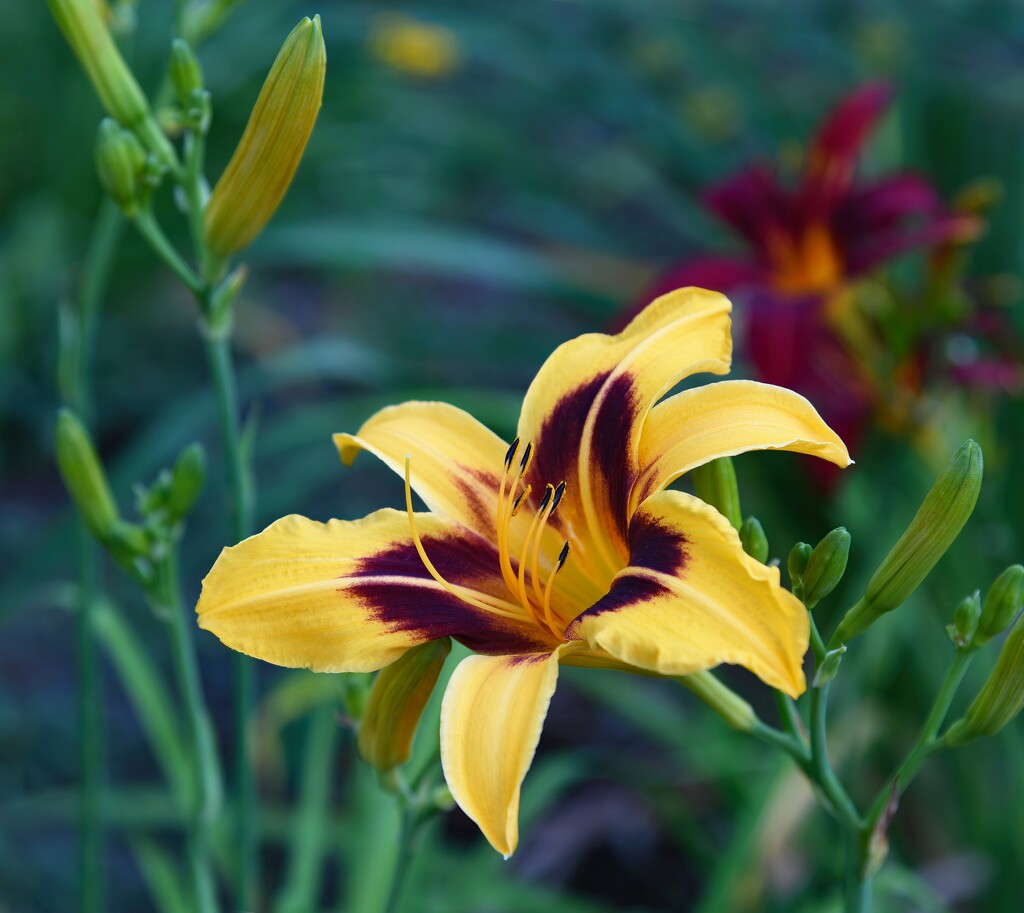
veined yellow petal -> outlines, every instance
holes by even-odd
[[[284,517],[261,533],[223,551],[205,580],[197,609],[199,625],[217,635],[228,647],[272,663],[326,672],[371,671],[390,664],[412,646],[449,635],[482,652],[509,653],[542,649],[546,642],[526,617],[492,612],[464,602],[433,579],[423,565],[411,540],[407,514],[383,509],[361,520],[318,523],[299,516]],[[458,525],[431,515],[417,515],[418,532],[433,563],[449,582],[484,602],[503,588],[493,546]]]
[[[567,482],[566,497],[554,525],[571,533],[575,560],[588,567],[594,577],[608,579],[626,560],[626,532],[630,492],[637,475],[641,428],[653,404],[681,379],[697,372],[727,373],[731,359],[730,303],[722,294],[693,288],[670,293],[654,301],[618,335],[588,334],[565,343],[545,362],[526,395],[518,432],[523,441],[533,441],[535,455],[529,478],[536,491],[542,491],[545,483]]]
[[[441,756],[445,777],[457,804],[479,827],[492,846],[507,858],[515,851],[518,841],[518,813],[521,784],[531,764],[557,679],[560,647],[553,652],[501,657],[471,656],[463,660],[452,675],[443,700],[441,718]]]
[[[793,595],[780,587],[778,569],[761,564],[745,554],[735,529],[716,511],[698,499],[680,492],[669,491],[656,494],[640,505],[630,522],[630,565],[616,576],[609,594],[581,615],[567,632],[633,666],[664,675],[686,675],[726,663],[742,665],[770,685],[796,698],[806,688],[801,662],[810,637],[807,611]]]
[[[679,393],[657,404],[650,412],[640,438],[640,475],[632,493],[632,507],[691,469],[717,458],[755,450],[775,449],[793,451],[817,456],[844,468],[852,463],[845,444],[825,422],[806,398],[785,388],[746,380],[722,381]]]
[[[446,403],[413,401],[382,409],[366,421],[356,434],[335,434],[333,439],[343,462],[350,466],[360,450],[370,451],[400,475],[404,475],[406,455],[411,455],[411,485],[431,511],[454,520],[494,541],[498,488],[508,444],[468,413]]]

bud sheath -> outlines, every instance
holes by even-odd
[[[326,62],[326,54],[318,15],[312,20],[305,18],[286,39],[263,86],[238,146],[212,193],[205,215],[205,228],[208,247],[218,258],[225,259],[249,244],[265,226],[283,199],[301,159],[321,106]]]
[[[432,693],[451,647],[450,639],[444,638],[412,648],[395,662],[381,670],[375,678],[359,728],[358,749],[364,760],[381,772],[386,772],[406,762],[410,756],[411,746],[420,717]]]

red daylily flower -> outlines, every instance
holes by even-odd
[[[672,267],[643,295],[644,300],[682,286],[699,286],[728,292],[747,305],[746,349],[760,379],[795,389],[819,402],[823,414],[851,446],[855,444],[873,407],[875,384],[833,328],[828,307],[851,280],[913,249],[967,240],[976,235],[980,221],[975,216],[952,213],[945,209],[934,188],[922,177],[905,173],[868,181],[856,180],[856,167],[863,145],[893,97],[890,85],[872,84],[859,88],[842,100],[824,123],[810,147],[803,171],[795,187],[784,186],[770,168],[758,162],[705,193],[704,204],[746,241],[748,252],[737,256],[702,255]]]

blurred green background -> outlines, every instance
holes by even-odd
[[[351,518],[401,499],[401,484],[368,458],[344,470],[329,439],[386,404],[410,398],[446,398],[509,436],[523,391],[547,353],[573,334],[607,328],[664,266],[699,250],[735,246],[698,205],[699,190],[756,157],[785,160],[844,92],[870,78],[891,79],[900,94],[865,158],[868,172],[911,166],[929,175],[947,198],[979,175],[998,178],[1004,193],[966,269],[970,283],[1001,282],[1018,333],[1024,148],[1024,7],[1015,2],[811,3],[526,0],[503,6],[461,0],[396,3],[246,1],[199,53],[215,103],[208,172],[214,179],[229,157],[278,45],[300,16],[320,12],[329,59],[323,111],[297,178],[275,219],[245,257],[253,270],[238,306],[236,341],[244,406],[258,412],[258,527],[288,512]],[[447,816],[418,855],[405,911],[836,910],[837,837],[782,760],[742,741],[671,684],[567,670],[524,792],[523,844],[504,864],[458,811]],[[75,752],[72,515],[52,460],[58,305],[71,295],[101,198],[91,153],[100,107],[42,3],[0,5],[0,911],[45,913],[74,907]],[[872,437],[834,496],[820,494],[787,455],[759,454],[737,460],[746,511],[762,519],[776,556],[842,522],[855,537],[848,581],[822,612],[840,612],[911,517],[937,468],[964,436],[977,435],[986,449],[987,478],[978,511],[952,551],[914,599],[851,649],[834,699],[835,756],[863,803],[912,740],[950,657],[943,629],[959,599],[1024,555],[1021,401],[1004,395],[976,403],[966,395],[925,454],[894,438]],[[388,801],[355,762],[351,733],[334,723],[339,683],[262,666],[258,769],[264,799],[263,909],[374,912],[382,902],[395,826]],[[214,415],[192,300],[127,227],[100,325],[96,366],[97,439],[122,505],[190,440],[203,440],[211,454],[210,480],[185,542],[184,571],[190,600],[226,537]],[[1024,728],[1018,722],[997,738],[940,756],[903,799],[878,903],[880,911],[1019,910],[1024,892]],[[104,668],[110,824],[106,877],[111,910],[156,909],[140,863],[155,840],[174,849],[179,822],[117,674]],[[167,58],[171,4],[143,0],[125,52],[145,87],[158,84]],[[205,686],[228,755],[229,655],[214,638],[197,631]],[[169,659],[141,598],[111,569],[106,583],[164,673]],[[430,54],[404,55],[386,40],[400,15],[434,28]],[[329,797],[322,835],[306,787],[318,769]],[[165,193],[159,211],[173,238],[186,230]],[[736,675],[734,682],[772,714],[762,690]],[[991,656],[971,670],[965,697],[984,679]],[[296,868],[298,857],[319,876],[311,889]]]

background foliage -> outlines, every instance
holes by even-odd
[[[838,95],[868,78],[885,77],[900,87],[896,107],[869,148],[870,171],[905,164],[929,173],[948,197],[976,176],[996,176],[1005,192],[967,269],[970,287],[998,294],[1021,331],[1019,215],[1024,201],[1024,10],[1014,2],[810,3],[526,0],[502,7],[459,0],[404,3],[322,2],[329,63],[323,113],[289,198],[246,259],[255,267],[237,311],[243,401],[260,415],[256,461],[259,527],[288,512],[353,518],[401,498],[401,485],[370,460],[340,468],[329,434],[356,428],[376,407],[409,398],[448,398],[508,435],[524,388],[547,353],[570,335],[607,327],[664,265],[694,250],[733,243],[697,204],[699,190],[757,155],[787,161]],[[781,761],[733,736],[683,692],[650,681],[567,673],[524,795],[523,846],[504,864],[457,811],[433,832],[417,859],[406,910],[534,910],[600,910],[832,910],[830,828]],[[90,151],[100,108],[41,3],[0,5],[0,713],[0,908],[13,911],[67,910],[74,905],[74,741],[71,513],[52,462],[57,306],[70,293],[100,198]],[[911,740],[949,657],[943,627],[960,598],[1024,555],[1024,491],[1014,470],[1024,458],[1021,400],[1005,396],[983,409],[965,393],[923,451],[877,435],[833,498],[809,486],[795,460],[766,453],[737,460],[746,510],[761,517],[777,556],[843,522],[855,537],[847,588],[859,587],[911,516],[935,469],[968,433],[984,443],[988,475],[978,511],[955,547],[913,601],[856,644],[847,661],[833,721],[840,766],[858,769],[864,798]],[[381,906],[395,824],[388,801],[354,762],[351,733],[334,722],[340,683],[263,666],[258,730],[268,908],[371,911]],[[190,439],[204,440],[217,464],[213,408],[190,300],[129,229],[102,319],[97,366],[98,439],[122,504]],[[883,910],[1016,910],[1024,888],[1017,863],[1024,857],[1024,731],[1018,722],[999,737],[942,756],[904,798],[879,906]],[[110,909],[149,909],[158,856],[146,849],[177,826],[153,755],[117,676],[107,667],[104,692],[112,826],[108,865]],[[279,42],[308,6],[248,0],[200,54],[214,101],[210,175],[226,163]],[[378,42],[389,11],[443,27],[454,56],[433,76],[408,72],[382,60]],[[226,537],[218,472],[213,470],[183,555],[190,599]],[[145,86],[157,84],[166,60],[169,5],[143,0],[128,55]],[[198,631],[205,690],[228,738],[227,651]],[[164,667],[168,659],[141,599],[110,572],[111,591]],[[317,897],[303,897],[301,866],[324,862]]]

